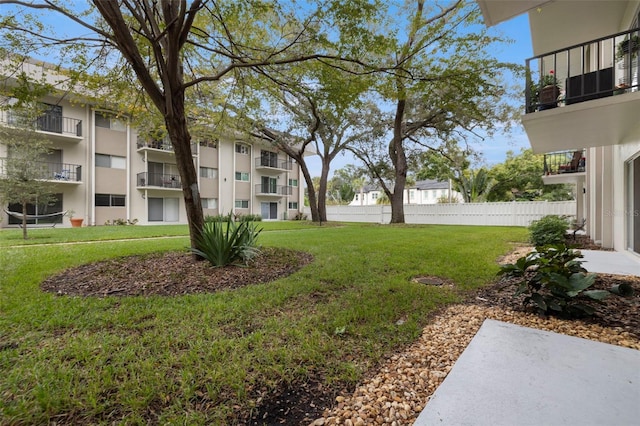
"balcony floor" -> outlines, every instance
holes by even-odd
[[[640,133],[640,121],[637,116],[640,109],[640,91],[638,91],[584,102],[527,114],[522,117],[522,122],[529,138],[534,153],[540,154],[554,151],[578,149],[627,143],[633,141]]]

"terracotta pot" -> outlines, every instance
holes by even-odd
[[[83,218],[70,218],[70,220],[72,227],[81,227],[83,222]]]

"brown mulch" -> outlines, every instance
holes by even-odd
[[[291,274],[312,261],[313,257],[308,253],[279,248],[263,248],[258,256],[254,258],[245,266],[212,267],[207,261],[195,261],[188,252],[173,252],[117,258],[71,268],[47,279],[41,285],[42,290],[60,295],[81,296],[149,296],[153,295],[172,296],[200,293],[209,293],[242,287],[250,283],[255,284],[272,281]]]
[[[214,269],[206,262],[195,262],[188,253],[168,253],[118,258],[71,268],[47,279],[41,286],[43,290],[60,295],[105,297],[110,296],[148,296],[152,295],[173,296],[196,293],[206,293],[237,288],[250,284],[268,282],[290,274],[314,260],[310,254],[279,248],[265,248],[259,257],[245,267],[235,266]],[[238,413],[238,421],[243,424],[259,425],[308,424],[323,415],[335,402],[339,387],[323,385],[323,379],[319,377],[314,381],[296,384],[264,397],[260,406],[256,407],[252,413]],[[598,324],[617,333],[623,330],[640,339],[640,277],[599,275],[596,282],[596,288],[608,289],[616,283],[627,282],[635,289],[635,296],[627,298],[613,296],[598,305],[595,316],[581,321]],[[512,283],[502,279],[469,295],[467,304],[485,306],[507,312],[527,311],[518,300],[512,297],[514,290]],[[500,259],[500,263],[512,262],[529,251],[530,247],[520,247],[507,257]],[[577,236],[575,243],[580,249],[600,249],[587,237]],[[402,356],[404,348],[400,348],[397,357]]]

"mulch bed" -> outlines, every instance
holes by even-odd
[[[196,261],[188,252],[174,252],[117,258],[68,269],[45,280],[41,285],[42,290],[60,295],[105,297],[106,296],[175,296],[199,293],[209,293],[243,287],[249,283],[254,284],[272,281],[291,274],[312,261],[313,257],[308,253],[279,248],[263,248],[258,256],[254,258],[246,265],[239,266],[213,267],[206,261]]]

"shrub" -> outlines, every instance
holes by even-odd
[[[291,217],[291,220],[298,221],[306,221],[307,219],[307,215],[301,212],[297,212],[294,216]]]
[[[204,218],[205,223],[210,222],[222,221],[225,222],[233,221],[242,222],[255,222],[262,221],[261,215],[245,214],[228,214],[226,215],[218,215],[214,216],[208,215]]]
[[[111,221],[107,220],[104,225],[107,226],[116,226],[133,225],[137,224],[138,220],[138,219],[129,220],[120,218],[118,218]]]
[[[554,313],[572,317],[594,314],[595,310],[589,302],[602,300],[611,294],[605,290],[586,290],[595,283],[595,274],[589,274],[581,265],[583,261],[575,260],[583,257],[580,252],[569,248],[564,244],[541,247],[525,256],[518,259],[515,264],[503,265],[499,273],[511,277],[522,278],[514,284],[518,287],[514,295],[526,294],[524,305],[534,305],[540,313]]]
[[[245,263],[259,253],[257,245],[257,238],[262,229],[258,230],[256,224],[248,221],[240,222],[233,221],[230,215],[227,218],[220,217],[216,220],[207,220],[196,240],[198,248],[191,248],[192,252],[208,261],[215,267],[220,267],[232,264]]]
[[[548,215],[536,221],[533,221],[529,227],[531,242],[537,247],[552,244],[559,244],[564,242],[566,232],[569,227],[569,221],[564,217],[553,215]]]

